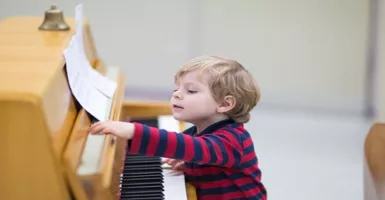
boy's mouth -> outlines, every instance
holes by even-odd
[[[176,108],[183,109],[183,107],[178,105],[175,105],[174,103],[173,108]]]

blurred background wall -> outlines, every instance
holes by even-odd
[[[128,80],[127,91],[149,90],[168,95],[173,87],[173,73],[186,61],[196,56],[206,54],[224,56],[238,60],[255,76],[262,89],[262,105],[274,108],[300,108],[354,113],[359,114],[365,110],[367,95],[367,61],[370,8],[370,0],[271,0],[267,1],[257,0],[244,0],[240,1],[222,0],[169,0],[157,1],[135,0],[113,0],[109,1],[91,0],[80,1],[74,0],[0,0],[0,18],[13,15],[42,15],[51,4],[55,4],[64,11],[65,16],[73,16],[75,6],[83,1],[86,16],[90,21],[97,47],[101,57],[109,65],[118,65],[123,67]]]

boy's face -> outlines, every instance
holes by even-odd
[[[172,108],[173,116],[177,120],[193,123],[194,124],[203,122],[209,120],[219,113],[217,113],[218,104],[214,99],[211,93],[208,83],[209,76],[198,71],[192,71],[182,76],[175,85],[175,89],[171,99]]]

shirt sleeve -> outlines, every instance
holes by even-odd
[[[140,123],[134,123],[135,129],[133,139],[129,142],[131,143],[129,151],[131,153],[136,153],[151,156],[155,156],[178,159],[188,162],[194,162],[200,164],[207,164],[228,167],[233,167],[239,165],[243,154],[241,138],[239,134],[236,130],[228,129],[221,129],[209,134],[205,134],[201,136],[193,136],[186,134],[173,132],[148,126]]]

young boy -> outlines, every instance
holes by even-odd
[[[90,127],[90,134],[111,134],[131,141],[130,152],[146,155],[157,156],[175,159],[167,162],[177,168],[184,162],[183,171],[187,181],[196,187],[199,200],[251,199],[262,200],[267,199],[267,192],[261,181],[261,172],[258,166],[258,162],[250,134],[246,131],[243,124],[249,121],[251,111],[256,105],[260,97],[259,89],[251,76],[238,62],[224,58],[203,56],[193,59],[181,68],[175,75],[175,81],[176,87],[171,99],[173,115],[176,120],[192,123],[194,126],[188,129],[181,134],[151,127],[137,123],[119,122],[115,121],[97,122]]]

